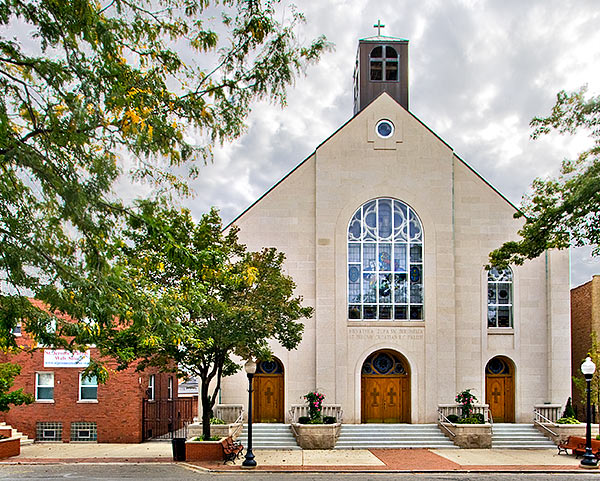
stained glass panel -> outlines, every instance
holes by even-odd
[[[378,230],[380,240],[387,239],[391,237],[392,231],[392,213],[391,200],[387,199],[383,199],[378,201]]]
[[[361,263],[360,250],[361,245],[358,243],[349,243],[348,246],[348,262],[351,263]]]
[[[407,244],[394,244],[394,270],[397,272],[407,272],[407,262],[406,258]]]
[[[377,245],[374,243],[364,243],[363,246],[363,271],[376,271],[376,253]]]
[[[392,244],[379,244],[379,271],[391,271],[391,260]]]
[[[359,241],[361,238],[362,212],[360,208],[354,215],[351,220],[348,231],[348,241]]]
[[[390,303],[391,301],[392,288],[391,285],[391,274],[379,274],[379,303]]]
[[[363,274],[363,303],[376,303],[377,301],[376,291],[377,285],[377,274]]]

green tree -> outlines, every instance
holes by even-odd
[[[295,33],[304,17],[289,8],[286,22],[277,22],[274,0],[107,0],[45,1],[0,0],[0,173],[0,348],[9,349],[16,344],[10,332],[16,321],[23,318],[23,328],[45,343],[73,348],[85,340],[77,337],[86,330],[63,325],[53,314],[55,308],[79,319],[89,318],[97,328],[117,313],[128,319],[116,304],[123,288],[118,271],[110,268],[114,251],[110,241],[129,211],[113,190],[120,176],[151,184],[155,190],[186,193],[186,177],[198,174],[198,162],[209,161],[212,146],[241,135],[252,101],[266,98],[284,105],[286,88],[308,63],[316,60],[328,44],[322,37],[305,46],[299,43]],[[67,289],[88,286],[88,297],[71,306]],[[49,305],[49,313],[36,308],[27,299],[33,295]],[[76,335],[73,342],[58,338],[66,334]],[[59,325],[56,335],[49,329],[53,321]]]
[[[564,160],[558,179],[536,179],[532,185],[532,193],[524,197],[520,211],[515,214],[516,218],[525,217],[524,226],[519,230],[520,240],[507,242],[498,249],[490,253],[490,264],[501,267],[514,263],[520,265],[527,259],[536,258],[549,248],[557,248],[562,249],[572,245],[578,246],[589,245],[593,246],[592,255],[600,255],[600,97],[586,97],[586,88],[573,93],[559,92],[556,103],[548,117],[533,119],[530,124],[534,129],[532,135],[534,139],[554,131],[564,134],[572,134],[582,131],[587,131],[593,141],[592,147],[580,153],[576,160]]]
[[[4,412],[9,410],[9,405],[13,405],[15,406],[32,403],[34,400],[32,395],[24,392],[23,389],[19,389],[11,391],[9,390],[14,384],[15,377],[19,375],[21,370],[21,367],[15,364],[7,363],[0,363],[0,411]]]
[[[233,226],[223,233],[221,220],[214,209],[195,224],[187,210],[164,209],[151,202],[143,202],[142,209],[144,220],[132,219],[127,239],[123,244],[122,268],[127,277],[146,297],[146,308],[138,306],[137,313],[144,316],[144,331],[139,330],[140,322],[130,326],[116,326],[108,338],[114,339],[106,348],[116,348],[116,356],[125,353],[124,362],[128,360],[128,349],[136,348],[135,357],[142,357],[141,368],[149,364],[166,367],[174,360],[181,374],[192,374],[199,378],[200,396],[204,437],[210,436],[210,420],[223,377],[235,373],[240,367],[232,357],[270,359],[271,351],[268,341],[275,340],[290,351],[300,343],[304,325],[297,320],[311,316],[312,308],[303,306],[301,297],[294,295],[295,284],[291,278],[283,274],[284,255],[273,248],[266,248],[258,252],[250,252],[238,240],[237,229]]]

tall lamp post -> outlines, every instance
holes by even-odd
[[[256,371],[256,364],[257,363],[250,359],[244,365],[248,378],[249,386],[248,393],[249,391],[248,412],[248,443],[246,451],[245,459],[242,463],[242,467],[249,468],[254,468],[257,464],[252,449],[252,391],[253,393],[252,385],[253,377]]]
[[[580,463],[580,466],[586,468],[597,468],[598,461],[592,452],[591,445],[591,383],[596,367],[589,356],[587,357],[581,366],[581,370],[585,378],[586,382],[587,405],[586,406],[586,451]]]

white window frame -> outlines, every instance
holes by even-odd
[[[22,335],[22,321],[20,320],[16,322],[14,327],[12,328],[12,332],[13,336],[17,337],[21,337]]]
[[[35,373],[35,398],[36,402],[43,403],[54,403],[55,374],[54,372],[44,371],[40,371]],[[48,388],[52,387],[52,398],[48,399],[39,399],[39,393],[38,388]],[[40,384],[40,374],[52,374],[52,385],[46,384]]]
[[[148,386],[148,400],[153,401],[155,400],[155,383],[156,379],[155,378],[155,374],[151,374],[149,377]]]
[[[79,377],[78,402],[83,403],[98,403],[98,384],[96,376],[91,376],[95,379],[95,384],[83,384],[84,376],[84,372],[80,372]],[[82,387],[91,388],[96,388],[96,399],[86,399],[82,398]]]
[[[174,399],[173,398],[173,384],[174,386],[173,376],[169,376],[168,380],[167,391],[167,398],[170,400]]]
[[[486,271],[486,321],[487,329],[491,331],[513,331],[515,318],[514,307],[515,303],[514,296],[514,273],[510,267],[501,270],[507,271],[510,279],[496,280],[491,279],[491,271]],[[499,284],[509,284],[508,302],[504,303],[499,303],[496,297],[496,302],[490,302],[489,295],[490,285],[496,285],[496,296]],[[508,307],[509,315],[509,326],[498,326],[498,314],[497,309],[500,307]],[[496,308],[496,318],[495,325],[491,326],[489,323],[490,307]]]

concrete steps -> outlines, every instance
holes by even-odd
[[[253,435],[253,442],[252,449],[276,449],[283,450],[300,449],[292,432],[289,424],[264,423],[254,424],[252,425]],[[244,424],[243,430],[238,440],[247,448],[247,424]]]
[[[492,428],[492,449],[545,449],[554,448],[555,444],[541,433],[531,424],[513,424],[495,423]]]
[[[342,424],[340,436],[334,449],[358,449],[381,448],[448,448],[453,449],[457,448],[440,430],[436,424]]]
[[[20,432],[16,429],[11,426],[6,424],[6,422],[0,422],[0,427],[5,427],[11,428],[12,433],[12,437],[21,437],[21,442],[20,440],[21,445],[31,444],[35,441],[33,439],[29,439],[28,436]]]

